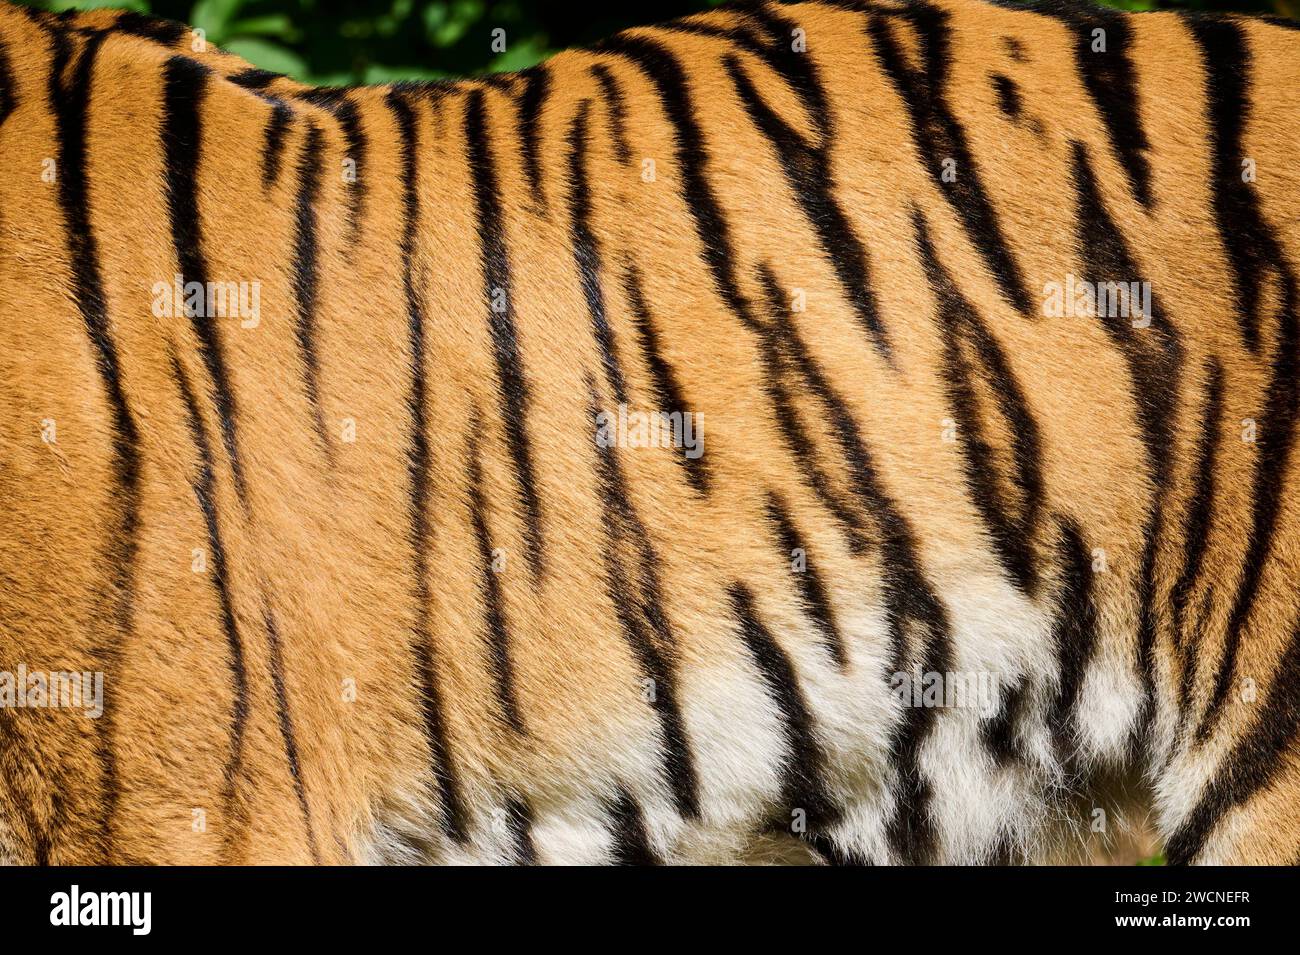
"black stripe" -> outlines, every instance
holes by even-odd
[[[780,326],[788,321],[785,302],[775,277],[768,269],[763,275],[768,307],[773,317],[764,325],[754,324],[754,330],[759,339],[760,357],[764,364],[762,386],[773,407],[777,425],[788,450],[800,469],[801,475],[836,521],[847,540],[852,553],[856,555],[866,553],[872,541],[867,529],[871,526],[871,515],[837,488],[830,475],[821,467],[817,447],[799,411],[794,394],[802,394],[802,388],[788,380],[798,372],[782,344]]]
[[[693,757],[678,700],[674,662],[676,642],[662,606],[659,559],[647,530],[637,514],[614,449],[594,438],[599,399],[593,381],[589,381],[591,419],[597,459],[596,469],[604,506],[606,543],[604,550],[606,591],[616,610],[622,634],[636,657],[641,672],[652,681],[653,693],[650,703],[658,715],[664,733],[665,767],[678,812],[685,818],[698,818],[700,810],[697,780]]]
[[[510,649],[511,639],[505,616],[504,599],[498,573],[494,567],[493,547],[486,519],[487,506],[484,493],[480,446],[476,437],[483,432],[483,424],[476,409],[471,418],[467,436],[469,467],[468,473],[470,516],[479,557],[481,588],[490,658],[490,667],[497,699],[507,724],[517,732],[525,732],[514,684]]]
[[[599,46],[598,51],[623,56],[639,66],[655,86],[674,130],[674,156],[683,180],[683,198],[692,215],[712,275],[726,305],[747,327],[761,334],[763,327],[755,318],[752,307],[740,292],[735,270],[737,260],[726,221],[704,171],[707,161],[695,112],[684,83],[682,65],[663,45],[642,37],[623,34]],[[946,660],[947,616],[915,562],[909,528],[872,481],[859,482],[858,495],[882,506],[882,524],[886,529],[886,552],[898,570],[888,584],[888,611],[896,656],[901,658],[905,620],[920,619],[931,636],[927,648],[927,662]],[[901,783],[896,813],[890,827],[891,841],[899,853],[915,860],[927,857],[935,837],[928,816],[929,787],[918,770],[919,747],[933,721],[933,711],[927,708],[913,708],[892,740]],[[838,407],[841,442],[846,442],[856,430],[842,405]],[[860,472],[866,462],[863,452],[854,455]],[[772,322],[774,329],[790,323]],[[805,373],[811,363],[804,361]]]
[[[801,376],[808,387],[808,394],[822,404],[836,440],[853,477],[853,489],[862,500],[868,513],[877,513],[883,497],[879,492],[879,485],[859,428],[843,399],[835,392],[826,376],[803,344],[793,323],[776,319],[769,322],[765,330],[771,336],[770,344],[779,353],[782,366]],[[778,315],[783,304],[779,284],[771,268],[765,265],[759,268],[760,280],[766,291],[773,312]],[[897,515],[891,505],[887,510],[884,522],[894,527]]]
[[[318,441],[328,463],[333,466],[334,451],[326,423],[319,390],[320,367],[316,347],[316,308],[319,280],[316,206],[319,200],[324,148],[322,131],[312,122],[309,127],[298,165],[298,186],[295,209],[295,247],[292,273],[296,306],[295,336],[303,368],[305,390],[311,409]]]
[[[293,110],[281,100],[273,100],[271,113],[265,129],[262,161],[262,179],[265,190],[271,188],[278,180],[283,152],[285,136],[293,117]]]
[[[359,240],[361,232],[361,217],[365,212],[365,197],[367,190],[365,183],[365,162],[369,148],[369,141],[361,124],[361,113],[355,102],[343,96],[334,106],[334,116],[338,121],[339,129],[343,130],[343,142],[347,144],[347,155],[342,158],[352,160],[352,173],[355,179],[347,183],[347,227],[348,233],[347,246],[352,247]]]
[[[1137,89],[1138,65],[1129,54],[1130,28],[1124,15],[1098,9],[1091,12],[1105,24],[1107,49],[1104,53],[1092,53],[1092,28],[1080,26],[1078,30],[1077,50],[1086,86],[1099,108],[1107,127],[1109,142],[1116,151],[1124,168],[1134,195],[1144,207],[1153,208],[1156,198],[1151,189],[1151,170],[1146,154],[1151,146],[1141,122]]]
[[[0,125],[6,120],[18,103],[18,99],[15,90],[14,76],[4,40],[0,37]]]
[[[887,557],[886,564],[894,568],[904,592],[893,595],[902,602],[893,608],[900,613],[894,623],[913,617],[937,634],[947,634],[946,614],[929,584],[920,572],[911,526],[884,492],[859,427],[843,398],[837,393],[820,367],[807,350],[792,322],[773,321],[767,326],[782,357],[802,378],[810,395],[822,405],[853,479],[852,486],[865,511],[876,516]],[[779,288],[769,267],[760,268],[760,278],[770,296],[779,296]],[[902,657],[902,631],[896,628],[893,648],[896,659]]]
[[[1206,586],[1199,602],[1193,624],[1197,629],[1192,632],[1204,634],[1210,618],[1210,613],[1217,604],[1219,593],[1231,586],[1231,582],[1222,583],[1212,573],[1206,580]],[[1199,680],[1201,666],[1207,655],[1204,651],[1205,640],[1203,639],[1195,646],[1189,646],[1189,664],[1183,678],[1194,686]],[[1180,718],[1180,729],[1185,725],[1192,714],[1182,714]],[[1186,696],[1190,699],[1192,687],[1188,687]]]
[[[192,484],[193,493],[205,522],[212,569],[212,582],[218,598],[233,688],[229,754],[223,774],[222,801],[223,805],[222,838],[227,858],[234,861],[240,824],[247,824],[246,813],[241,803],[237,803],[239,782],[241,778],[244,740],[250,707],[248,682],[244,650],[231,595],[226,556],[216,509],[214,462],[210,443],[191,385],[182,367],[173,354],[171,358],[172,374],[177,383],[185,408],[188,428],[198,452],[199,467],[197,479]]]
[[[696,111],[683,78],[684,70],[680,61],[661,43],[639,36],[621,34],[597,46],[598,51],[626,58],[643,72],[659,93],[665,113],[673,127],[673,156],[681,174],[683,199],[692,216],[701,245],[716,286],[729,311],[749,329],[762,337],[765,326],[758,321],[751,304],[741,292],[736,273],[738,257],[731,241],[730,229],[706,173],[708,161],[703,142],[703,135],[695,118]],[[692,24],[677,24],[674,28],[683,28]]]
[[[1192,29],[1204,53],[1209,93],[1208,121],[1214,150],[1213,180],[1215,216],[1237,283],[1237,314],[1245,342],[1255,352],[1260,348],[1262,285],[1271,275],[1279,285],[1282,299],[1277,321],[1277,340],[1260,428],[1261,435],[1252,488],[1252,523],[1247,551],[1230,612],[1223,653],[1208,707],[1196,731],[1197,740],[1205,740],[1217,722],[1234,672],[1241,634],[1253,608],[1274,536],[1282,499],[1281,487],[1294,438],[1295,419],[1300,407],[1300,359],[1297,355],[1300,290],[1274,230],[1264,218],[1252,186],[1241,179],[1244,133],[1250,110],[1249,51],[1239,26],[1228,20],[1194,20]]]
[[[680,172],[683,199],[692,216],[705,258],[720,294],[730,312],[751,328],[757,327],[750,304],[741,293],[736,275],[736,264],[739,260],[732,243],[730,230],[706,173],[708,162],[702,133],[696,119],[697,114],[684,81],[685,71],[680,61],[662,44],[646,38],[624,33],[597,46],[597,51],[624,57],[641,69],[659,93],[665,113],[673,127],[674,161]]]
[[[627,164],[633,158],[627,134],[626,102],[620,85],[610,70],[604,64],[597,64],[592,67],[592,72],[601,86],[609,130],[618,163]]]
[[[1174,643],[1180,654],[1182,672],[1180,688],[1180,722],[1186,719],[1195,672],[1193,663],[1194,633],[1185,632],[1187,604],[1202,573],[1213,519],[1214,501],[1217,490],[1217,450],[1223,427],[1223,380],[1222,367],[1217,359],[1212,359],[1209,367],[1204,408],[1200,424],[1193,484],[1193,495],[1184,526],[1182,568],[1171,592]]]
[[[1132,192],[1143,207],[1152,208],[1156,202],[1151,190],[1151,171],[1147,155],[1151,146],[1141,122],[1137,86],[1138,66],[1131,54],[1132,31],[1126,14],[1100,8],[1078,8],[1060,7],[1049,12],[1062,21],[1075,35],[1075,55],[1084,83],[1106,126],[1107,139],[1124,169]],[[1094,51],[1094,29],[1104,29],[1105,50]]]
[[[640,866],[661,865],[662,861],[650,846],[642,810],[633,796],[626,789],[619,787],[618,798],[609,806],[610,826],[613,839],[610,851],[611,862],[617,865]]]
[[[115,22],[114,29],[118,31],[154,41],[169,47],[176,46],[185,35],[190,32],[189,27],[177,22],[152,17],[133,11],[121,13]]]
[[[816,78],[813,61],[807,52],[795,52],[792,45],[794,24],[767,8],[757,4],[735,12],[745,20],[725,25],[685,21],[665,25],[660,28],[663,32],[690,34],[724,40],[759,59],[780,76],[783,82],[799,96],[815,129],[816,138],[825,144],[830,132],[830,112],[823,88]]]
[[[1284,258],[1276,236],[1263,217],[1253,183],[1243,182],[1242,160],[1250,154],[1244,145],[1245,131],[1251,115],[1251,56],[1239,24],[1227,19],[1197,19],[1190,21],[1192,32],[1202,50],[1208,96],[1206,118],[1212,153],[1211,168],[1212,204],[1218,228],[1236,283],[1235,312],[1243,339],[1252,352],[1260,347],[1262,291],[1270,271]]]
[[[863,436],[850,410],[801,341],[793,322],[771,321],[767,327],[785,358],[801,375],[811,396],[821,403],[853,479],[853,489],[866,512],[876,517],[885,576],[885,611],[891,637],[892,674],[902,671],[907,661],[907,638],[910,630],[922,641],[916,655],[924,672],[946,672],[951,654],[951,639],[947,612],[921,568],[910,524],[883,489]],[[910,707],[893,733],[891,764],[898,769],[898,789],[894,815],[886,830],[892,848],[906,862],[923,863],[933,851],[935,834],[928,812],[930,789],[919,768],[919,750],[936,720],[934,707]],[[769,267],[760,268],[760,278],[770,297],[779,297],[779,287]]]
[[[963,453],[964,475],[973,501],[992,536],[997,557],[1006,573],[1021,591],[1032,598],[1038,587],[1033,540],[1042,502],[1042,480],[1039,468],[1041,452],[1037,425],[1003,351],[937,258],[920,209],[913,209],[913,222],[922,265],[937,299],[939,327],[945,344],[945,388],[959,426],[959,443]],[[1022,502],[1017,515],[1001,489],[995,472],[997,456],[980,419],[980,404],[973,385],[977,375],[982,377],[1004,420],[1011,442],[1015,473],[1007,476]],[[979,368],[967,357],[967,348],[973,348]]]
[[[761,49],[761,45],[748,29],[732,24],[725,25],[714,22],[702,22],[692,18],[683,20],[660,25],[656,29],[656,33],[673,33],[707,37],[726,40],[736,44],[742,42],[742,37],[748,37],[750,46]],[[615,37],[615,41],[623,38]]]
[[[63,213],[73,286],[72,294],[90,341],[112,423],[112,473],[119,490],[114,496],[118,512],[114,540],[109,544],[111,581],[106,584],[101,598],[116,605],[95,652],[105,675],[104,713],[96,723],[96,750],[102,773],[101,825],[107,861],[111,861],[115,834],[115,815],[119,797],[115,748],[115,710],[109,686],[115,687],[122,650],[129,644],[133,628],[137,534],[141,507],[141,463],[137,422],[128,404],[102,282],[96,236],[91,222],[87,162],[88,116],[95,62],[104,34],[93,34],[86,40],[66,88],[61,80],[71,56],[71,40],[57,31],[47,94],[56,120],[58,143],[58,200]]]
[[[476,202],[478,235],[484,276],[484,291],[502,404],[502,415],[518,487],[519,498],[525,512],[525,538],[529,565],[535,579],[540,579],[544,572],[542,513],[526,422],[530,400],[530,391],[523,365],[514,318],[509,262],[505,245],[504,216],[487,130],[484,97],[481,90],[474,90],[469,96],[464,120],[469,162]],[[499,313],[492,307],[499,291],[505,305]]]
[[[515,95],[517,86],[520,85],[517,74],[492,73],[477,79],[487,88],[511,95]]]
[[[1232,809],[1245,805],[1257,793],[1263,792],[1275,783],[1288,765],[1287,755],[1293,746],[1300,727],[1300,626],[1296,626],[1278,663],[1272,670],[1272,680],[1268,695],[1252,708],[1258,715],[1254,724],[1223,758],[1217,773],[1208,784],[1197,805],[1167,843],[1166,852],[1171,865],[1193,862],[1204,846],[1214,826]],[[1269,834],[1256,832],[1251,836],[1268,842]]]
[[[1049,723],[1060,757],[1068,763],[1075,760],[1076,711],[1085,676],[1097,648],[1097,614],[1093,597],[1091,556],[1078,527],[1071,519],[1059,518],[1060,534],[1057,557],[1061,572],[1060,588],[1052,634],[1059,670],[1059,681]]]
[[[1283,482],[1288,470],[1300,409],[1300,292],[1296,278],[1282,258],[1272,261],[1281,279],[1281,300],[1277,323],[1277,336],[1263,411],[1257,426],[1257,454],[1250,498],[1252,513],[1247,549],[1227,625],[1224,649],[1211,698],[1197,731],[1198,740],[1206,739],[1221,713],[1235,669],[1241,635],[1251,615],[1272,548],[1285,495]]]
[[[344,87],[313,87],[296,93],[296,99],[321,107],[334,114],[347,100],[349,90]]]
[[[1137,669],[1144,688],[1144,710],[1135,727],[1139,732],[1153,712],[1154,676],[1153,672],[1157,622],[1154,607],[1156,552],[1164,521],[1163,496],[1170,486],[1170,457],[1183,350],[1157,296],[1152,292],[1148,328],[1134,329],[1131,316],[1097,314],[1096,319],[1123,356],[1130,374],[1140,440],[1144,445],[1153,495],[1149,515],[1143,532],[1144,548],[1138,575],[1139,615]],[[1073,143],[1072,174],[1078,197],[1077,236],[1086,279],[1094,283],[1144,281],[1121,233],[1103,201],[1085,145]]]
[[[933,789],[920,768],[920,749],[937,720],[937,710],[933,707],[914,705],[906,709],[891,735],[890,765],[895,766],[897,777],[893,814],[886,826],[886,836],[892,849],[901,861],[910,864],[927,864],[936,850],[937,833],[928,809]],[[951,653],[946,613],[930,590],[916,593],[907,590],[908,583],[888,582],[886,612],[895,646],[902,646],[908,620],[922,621],[931,638],[922,647],[919,666],[912,668],[913,674],[948,673]],[[919,574],[919,569],[903,568],[908,576]],[[897,672],[903,672],[901,660]]]
[[[206,92],[210,69],[185,56],[172,56],[165,64],[164,110],[160,133],[161,148],[164,154],[168,206],[174,246],[184,283],[197,282],[206,286],[208,276],[202,243],[200,211],[198,204],[198,166],[201,159],[202,133],[200,107]],[[212,396],[218,413],[223,443],[231,465],[239,500],[246,501],[246,483],[236,435],[237,403],[231,388],[218,334],[216,318],[193,315],[189,320],[198,341],[200,355],[212,383]]]
[[[631,320],[636,331],[641,354],[650,373],[655,407],[670,415],[677,414],[683,422],[690,412],[684,396],[684,390],[673,367],[664,354],[660,335],[645,299],[639,271],[634,263],[629,260],[624,262],[623,285],[631,310]],[[677,459],[681,462],[689,482],[698,493],[709,493],[710,471],[702,444],[696,457],[685,454],[688,449],[683,446]]]
[[[840,812],[826,792],[824,755],[818,739],[815,720],[808,707],[790,659],[757,615],[752,594],[745,585],[737,583],[728,589],[732,612],[739,625],[739,632],[757,667],[768,693],[772,697],[780,712],[787,751],[781,770],[783,800],[777,817],[789,826],[794,812],[802,810],[805,815],[806,833],[823,833],[839,819]]]
[[[756,5],[744,11],[745,16],[758,24],[765,35],[766,45],[760,50],[747,43],[743,35],[738,41],[760,56],[800,98],[825,149],[829,149],[834,132],[829,103],[811,52],[796,52],[793,46],[795,22],[775,12],[775,7],[767,5]]]
[[[349,247],[358,241],[366,203],[367,183],[365,178],[368,149],[368,140],[362,126],[359,108],[351,99],[345,99],[339,103],[335,113],[343,132],[347,150],[346,158],[353,162],[352,171],[356,179],[348,182],[349,208],[349,234],[348,243]]]
[[[301,772],[299,754],[284,677],[284,666],[281,641],[273,615],[269,608],[264,608],[264,622],[267,632],[270,651],[270,668],[276,700],[278,720],[285,749],[286,757],[305,828],[306,836],[314,864],[320,865],[321,859],[313,827],[305,786]]]
[[[359,239],[361,218],[364,212],[367,189],[365,175],[368,150],[368,139],[362,126],[360,111],[356,102],[349,98],[347,89],[338,88],[319,88],[302,92],[298,98],[329,110],[338,122],[346,144],[346,153],[343,158],[353,161],[354,181],[346,181],[349,200],[348,217],[349,233],[346,245],[352,246]]]
[[[352,161],[352,172],[355,176],[355,181],[344,181],[347,186],[347,246],[351,247],[360,236],[361,216],[365,208],[365,160],[369,147],[369,140],[361,126],[361,113],[355,102],[348,98],[347,91],[336,87],[323,87],[299,93],[299,99],[326,109],[333,114],[347,146],[343,159]]]
[[[1130,747],[1135,754],[1141,754],[1151,740],[1146,730],[1155,714],[1155,652],[1158,624],[1154,602],[1156,583],[1156,554],[1164,519],[1163,507],[1158,496],[1167,489],[1157,485],[1155,502],[1144,532],[1144,541],[1137,582],[1139,612],[1136,669],[1143,687],[1143,702],[1130,739]]]
[[[829,835],[818,834],[806,839],[807,843],[818,853],[827,865],[835,867],[861,867],[873,864],[869,859],[852,850],[846,850],[840,847]]]
[[[1018,89],[1014,81],[1002,74],[994,74],[991,78],[997,96],[999,109],[1014,122],[1019,120],[1023,105]]]
[[[586,150],[590,101],[584,99],[580,102],[567,134],[569,182],[570,235],[576,267],[596,341],[599,346],[603,368],[616,402],[625,405],[628,401],[626,382],[619,362],[614,334],[607,317],[601,283],[602,262],[598,243],[590,228],[591,206],[589,175]]]
[[[541,167],[540,144],[540,118],[550,86],[549,69],[543,64],[518,74],[524,85],[519,100],[520,126],[519,132],[525,173],[540,210],[545,211],[547,204]]]
[[[1254,21],[1265,23],[1272,27],[1276,27],[1292,31],[1300,31],[1300,21],[1291,17],[1266,14],[1259,14],[1250,18]],[[1184,17],[1197,17],[1195,12],[1183,10],[1179,14]],[[1199,14],[1204,17],[1209,14]]]
[[[853,554],[860,555],[868,551],[872,542],[870,514],[848,496],[857,489],[850,488],[843,494],[829,473],[821,466],[816,442],[810,434],[792,396],[795,389],[786,379],[793,373],[788,361],[780,352],[776,339],[773,335],[763,339],[761,353],[766,369],[763,388],[774,409],[777,425],[792,458],[797,462],[802,476],[838,524]]]
[[[1002,693],[998,711],[981,725],[982,742],[993,758],[997,767],[1003,767],[1016,760],[1024,758],[1024,748],[1020,733],[1020,726],[1030,705],[1028,680],[1022,677]]]
[[[532,865],[538,863],[536,849],[532,836],[533,817],[531,808],[525,800],[513,797],[506,805],[506,817],[511,839],[513,860],[515,864]]]
[[[281,78],[281,74],[274,73],[266,70],[251,68],[229,75],[226,79],[230,82],[247,89],[254,90],[264,90],[275,80]]]
[[[728,54],[724,61],[729,76],[751,120],[773,146],[791,189],[819,240],[823,254],[829,259],[859,323],[882,356],[892,362],[892,351],[871,283],[871,260],[868,250],[854,231],[845,213],[834,197],[828,149],[813,147],[769,107],[735,57]],[[827,117],[825,121],[829,143],[834,132]]]
[[[788,572],[792,573],[798,585],[802,605],[820,630],[827,651],[840,670],[847,669],[848,661],[844,642],[835,620],[835,615],[824,585],[812,559],[809,549],[794,523],[783,501],[775,492],[769,492],[767,503],[767,520],[776,528],[782,551],[783,562]],[[792,571],[790,563],[795,553],[803,554],[804,566],[802,571]]]
[[[429,555],[431,534],[429,523],[429,478],[431,459],[428,437],[429,408],[426,392],[424,306],[414,262],[421,215],[419,200],[415,116],[408,102],[399,93],[390,92],[385,102],[393,113],[399,130],[403,188],[402,236],[403,282],[407,313],[411,369],[411,386],[407,401],[412,436],[406,453],[411,489],[410,515],[413,556],[414,651],[420,684],[424,726],[435,783],[440,789],[444,808],[441,823],[446,834],[462,842],[466,838],[468,817],[452,762],[438,679],[430,616]]]
[[[958,213],[974,246],[978,249],[1005,296],[1024,317],[1032,317],[1034,307],[1019,267],[1005,239],[995,211],[981,183],[978,165],[966,142],[963,129],[946,100],[949,60],[948,13],[934,7],[918,4],[896,14],[872,16],[868,29],[876,52],[910,116],[918,163],[929,170],[939,191]],[[889,23],[897,19],[915,28],[924,58],[924,72],[910,68]],[[956,161],[956,181],[944,183],[941,159],[950,158]]]

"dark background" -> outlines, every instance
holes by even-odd
[[[323,86],[383,82],[400,79],[426,79],[525,68],[557,50],[594,41],[629,26],[651,24],[718,5],[716,0],[607,0],[598,11],[560,0],[199,0],[28,0],[30,5],[52,10],[101,7],[125,8],[181,21],[205,30],[207,40],[240,55],[257,66]],[[1275,13],[1300,18],[1300,0],[1096,0],[1105,5],[1126,10],[1173,9],[1226,10]],[[506,29],[507,51],[495,54],[490,47],[490,33],[497,26]]]

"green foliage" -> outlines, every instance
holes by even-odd
[[[558,49],[591,42],[629,26],[654,23],[717,5],[717,0],[620,0],[598,13],[550,0],[196,0],[27,0],[34,5],[53,10],[117,7],[182,21],[204,30],[206,39],[245,58],[257,66],[315,84],[328,85],[427,79],[527,68]],[[1284,12],[1300,10],[1300,0],[1100,0],[1110,6],[1134,11],[1166,7]],[[504,50],[492,44],[494,29],[505,30]]]
[[[326,85],[429,79],[527,68],[564,46],[587,44],[628,26],[661,21],[718,5],[718,0],[625,0],[596,15],[537,0],[192,0],[26,0],[33,5],[52,10],[121,7],[184,22],[203,30],[207,41],[244,57],[255,65],[311,83]]]

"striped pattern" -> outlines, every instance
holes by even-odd
[[[1297,185],[1284,144],[1295,139],[1300,34],[1281,22],[953,0],[741,6],[625,33],[519,74],[453,83],[311,90],[215,50],[193,52],[186,28],[127,13],[43,14],[0,8],[0,143],[12,173],[0,187],[0,434],[0,671],[101,671],[105,712],[0,707],[0,860],[37,863],[406,861],[652,864],[790,855],[838,864],[1051,861],[1089,832],[1109,793],[1146,779],[1158,832],[1177,862],[1293,861],[1300,847],[1294,804],[1300,772],[1300,515],[1293,433],[1300,405]],[[1071,288],[1126,289],[1098,314]],[[169,300],[176,283],[199,283],[198,307]]]

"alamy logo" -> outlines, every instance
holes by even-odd
[[[193,317],[204,318],[239,318],[242,328],[256,328],[260,322],[260,281],[211,281],[207,282],[185,281],[182,275],[176,274],[171,283],[160,281],[152,286],[154,316],[160,318]]]
[[[603,448],[616,447],[639,448],[644,447],[667,448],[681,448],[686,458],[697,459],[703,454],[703,414],[699,412],[630,411],[625,403],[620,403],[616,411],[601,411],[595,415],[597,446]]]
[[[19,708],[43,709],[48,708],[82,709],[89,718],[97,718],[103,714],[103,672],[73,672],[30,670],[23,664],[19,664],[15,672],[0,671],[0,709]]]
[[[1149,282],[1118,282],[1112,281],[1094,282],[1082,280],[1068,273],[1065,282],[1050,281],[1044,284],[1042,310],[1044,317],[1129,318],[1136,329],[1150,326],[1152,311],[1151,286]]]
[[[50,923],[54,926],[130,926],[134,935],[148,935],[151,930],[151,892],[82,892],[75,883],[68,892],[56,892],[51,897]]]
[[[890,689],[900,701],[903,707],[965,709],[977,709],[983,717],[990,717],[997,712],[999,695],[997,674],[985,671],[946,672],[932,671],[923,673],[899,671],[893,674],[890,683]]]

